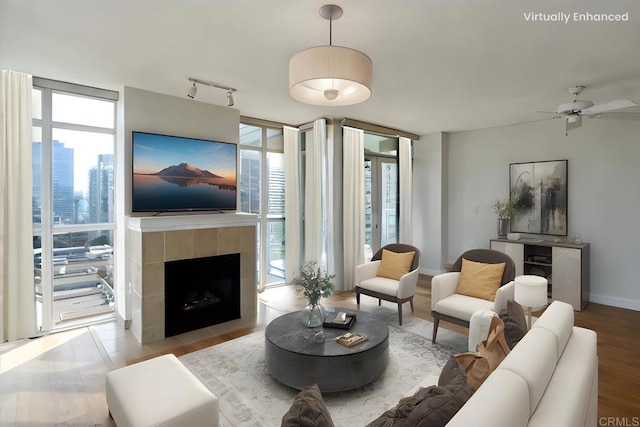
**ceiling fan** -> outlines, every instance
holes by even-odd
[[[595,105],[592,101],[586,100],[578,100],[577,97],[586,86],[573,86],[567,89],[574,97],[572,102],[564,103],[559,105],[555,112],[541,112],[544,113],[554,114],[556,118],[564,118],[566,125],[566,136],[570,130],[578,128],[582,126],[582,117],[611,119],[634,120],[640,120],[640,113],[618,112],[613,112],[615,111],[637,106],[640,104],[629,100],[622,99],[616,100],[606,103]]]

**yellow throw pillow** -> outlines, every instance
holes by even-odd
[[[415,251],[401,253],[397,253],[384,249],[383,248],[382,255],[381,264],[376,275],[379,277],[383,277],[391,279],[398,280],[405,274],[409,273],[412,265],[415,254]]]
[[[456,293],[460,294],[488,300],[494,301],[496,293],[501,284],[502,278],[506,263],[490,264],[471,261],[463,258],[460,277]]]

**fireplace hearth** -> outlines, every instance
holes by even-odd
[[[171,336],[240,318],[240,253],[230,254],[165,262],[165,337]]]

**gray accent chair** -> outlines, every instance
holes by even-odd
[[[460,256],[453,265],[450,272],[434,276],[431,283],[431,311],[434,321],[432,342],[435,343],[440,319],[442,320],[469,328],[469,322],[472,316],[476,311],[485,309],[499,313],[502,309],[506,309],[507,301],[514,299],[515,262],[506,254],[499,251],[487,249],[473,249],[467,251]],[[472,261],[491,264],[506,263],[500,287],[496,293],[495,301],[491,301],[464,295],[456,294],[463,258]]]
[[[398,307],[399,324],[402,325],[402,305],[406,302],[410,303],[411,311],[413,314],[413,298],[415,294],[419,274],[420,252],[418,248],[407,244],[396,243],[387,245],[382,248],[375,253],[370,262],[358,265],[355,274],[355,283],[356,301],[359,306],[360,302],[360,295],[364,294],[378,299],[378,304],[381,305],[381,300],[384,300],[396,303]],[[381,263],[383,249],[397,253],[415,252],[410,272],[402,276],[399,281],[387,278],[376,276],[378,270]]]

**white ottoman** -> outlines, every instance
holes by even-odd
[[[206,426],[219,426],[219,407],[218,400],[172,353],[109,372],[106,376],[106,398],[110,413],[118,427],[183,426],[195,427]]]

